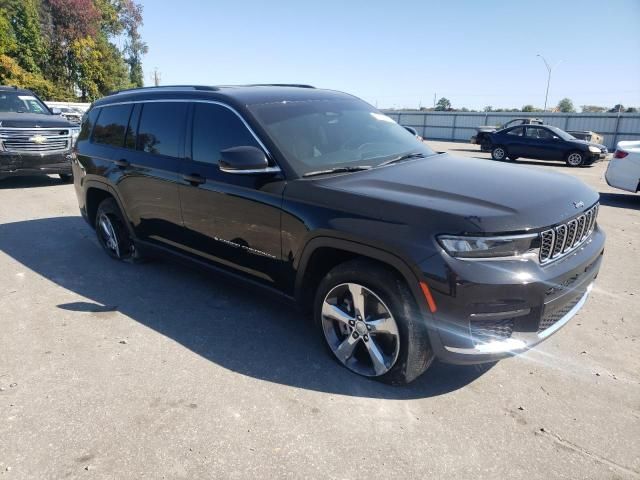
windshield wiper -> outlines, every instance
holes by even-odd
[[[426,156],[425,154],[417,152],[411,152],[413,153],[404,154],[383,162],[378,165],[378,167],[387,165],[414,158],[425,158]]]
[[[337,167],[329,169],[316,171],[308,172],[302,175],[304,177],[308,177],[336,173],[353,172],[371,169],[371,166],[354,166],[350,167]]]

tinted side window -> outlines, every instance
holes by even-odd
[[[99,112],[99,109],[92,109],[84,115],[81,130],[79,134],[78,141],[88,140],[96,120],[97,116]]]
[[[553,134],[549,131],[547,129],[543,128],[528,127],[526,132],[526,136],[532,138],[545,139],[549,139],[553,137]]]
[[[187,103],[179,102],[158,103],[142,103],[142,109],[137,139],[137,149],[150,153],[175,157],[182,157],[182,148],[181,141],[184,131]]]
[[[234,146],[254,146],[260,148],[256,140],[236,114],[223,106],[212,104],[195,103],[194,108],[192,150],[192,157],[194,161],[217,164],[220,158],[220,151]]]
[[[509,135],[518,136],[522,136],[524,131],[524,127],[518,127],[506,133]]]
[[[95,143],[121,147],[124,145],[125,134],[126,128],[128,124],[132,106],[130,105],[118,105],[112,106],[101,107],[93,132],[92,140]]]

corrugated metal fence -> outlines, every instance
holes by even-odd
[[[384,111],[390,117],[402,125],[414,127],[425,139],[456,141],[469,141],[470,137],[475,135],[476,127],[483,125],[501,125],[512,119],[528,117],[542,119],[545,124],[553,125],[565,130],[590,130],[603,135],[605,144],[611,151],[620,140],[640,140],[640,114],[624,113],[620,114],[612,113],[593,114],[559,113],[508,113],[434,112],[400,111]]]

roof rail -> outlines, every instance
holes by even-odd
[[[107,95],[114,95],[126,93],[130,93],[150,91],[162,91],[183,90],[188,89],[206,91],[215,91],[219,90],[218,87],[213,86],[193,85],[164,85],[162,86],[138,87],[129,89],[125,89],[111,92]]]
[[[306,88],[315,89],[315,87],[311,85],[305,84],[296,84],[276,83],[272,83],[270,84],[254,84],[244,85],[247,86],[263,86],[284,87]]]

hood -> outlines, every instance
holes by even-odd
[[[30,128],[39,127],[43,128],[54,127],[68,128],[75,126],[67,120],[57,115],[53,115],[26,113],[0,112],[0,128],[4,127],[17,128]]]
[[[404,219],[394,218],[407,223],[413,222],[417,212],[424,221],[437,221],[441,219],[451,225],[453,219],[457,230],[448,233],[490,232],[494,233],[527,231],[533,229],[541,229],[564,221],[591,207],[599,198],[598,193],[576,178],[568,175],[521,165],[513,165],[487,160],[455,157],[448,154],[441,154],[433,157],[413,160],[365,171],[325,178],[321,181],[324,187],[362,196],[375,198],[384,203],[391,202],[403,208],[392,208],[376,207],[383,217],[388,210],[394,216],[408,216]]]
[[[580,139],[571,139],[573,140],[568,140],[568,142],[576,144],[578,144],[586,146],[592,146],[597,147],[603,150],[607,148],[605,145],[595,143]]]

